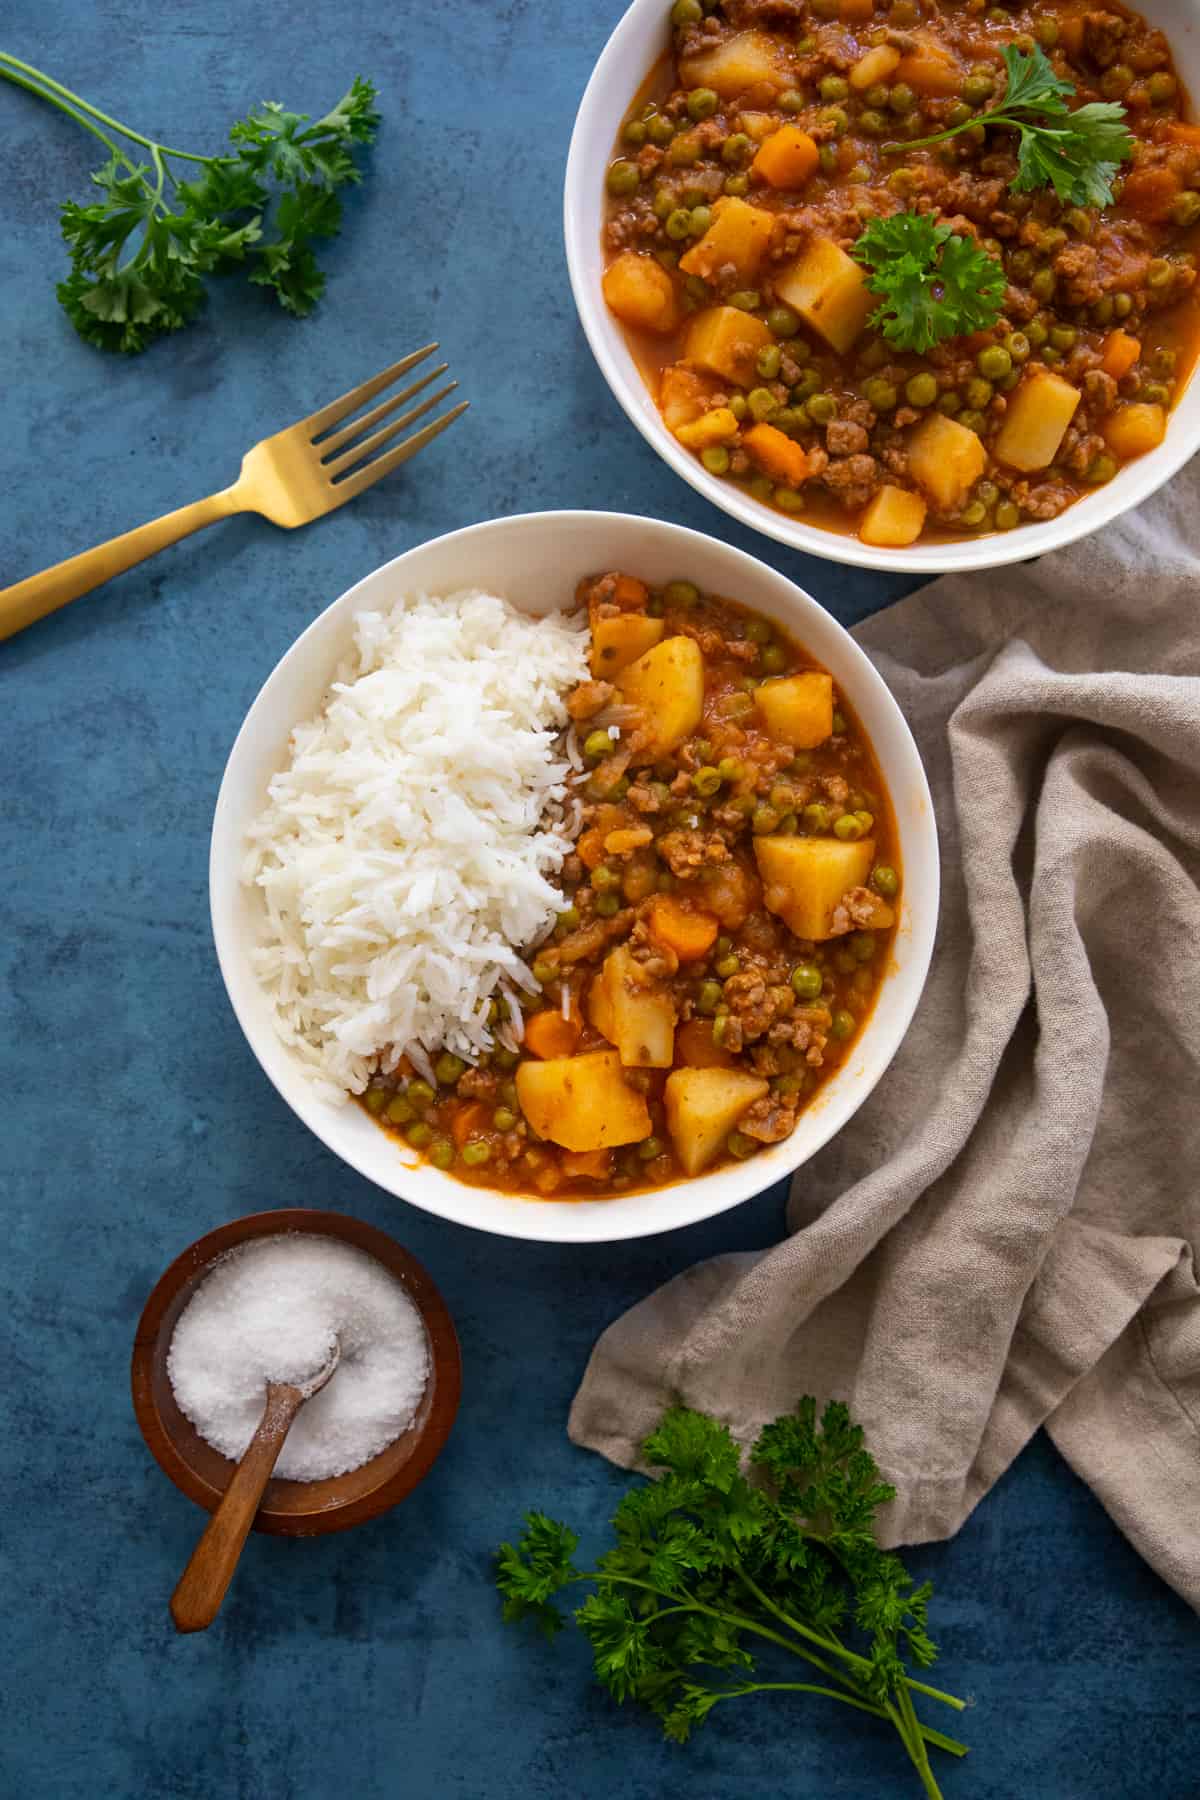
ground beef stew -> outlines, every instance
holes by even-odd
[[[361,1099],[370,1113],[433,1163],[467,1181],[553,1199],[592,1198],[661,1185],[755,1153],[790,1134],[800,1113],[847,1054],[871,1009],[888,964],[901,878],[899,847],[884,778],[852,710],[825,671],[766,619],[680,579],[655,590],[631,575],[609,573],[582,583],[578,599],[589,608],[591,675],[567,701],[585,766],[572,782],[581,811],[577,843],[563,870],[564,908],[551,937],[527,955],[541,992],[526,999],[520,1048],[497,1047],[479,1068],[446,1053],[435,1059],[436,1088],[402,1061],[396,1075],[377,1075]]]
[[[782,511],[888,548],[1048,520],[1159,442],[1196,352],[1200,324],[1194,247],[1200,210],[1200,128],[1183,121],[1184,98],[1164,36],[1118,4],[1063,0],[998,5],[964,0],[674,0],[672,49],[627,115],[607,177],[605,300],[623,324],[668,428],[707,468]],[[1101,104],[1124,142],[1096,180],[1017,164],[1030,133],[1004,122],[975,123],[1018,101],[1013,85],[1036,75],[1049,99],[1018,114],[1035,125],[1059,127],[1078,106]],[[885,322],[886,284],[868,250],[871,233],[898,216],[925,246],[927,290],[940,319],[932,333]],[[947,248],[983,269],[992,298],[985,328],[943,280]]]

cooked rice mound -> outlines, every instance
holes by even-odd
[[[260,888],[266,908],[265,940],[254,953],[255,971],[272,998],[277,1029],[331,1101],[362,1091],[374,1067],[391,1068],[404,1053],[428,1076],[429,1053],[445,1047],[473,1062],[495,1042],[487,1013],[493,993],[501,999],[500,1023],[519,1016],[512,990],[537,988],[519,949],[543,937],[565,902],[550,878],[560,870],[578,821],[565,818],[567,693],[587,675],[587,628],[555,613],[538,620],[477,589],[441,597],[418,593],[399,599],[389,612],[356,615],[354,654],[339,668],[323,712],[293,731],[288,764],[269,784],[270,803],[251,829],[244,879]]]

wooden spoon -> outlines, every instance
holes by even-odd
[[[245,1541],[293,1421],[303,1403],[322,1389],[334,1374],[340,1357],[340,1343],[336,1342],[330,1358],[314,1376],[300,1385],[269,1383],[264,1411],[259,1425],[191,1557],[170,1601],[170,1610],[177,1629],[183,1634],[207,1628],[217,1615],[237,1565]]]

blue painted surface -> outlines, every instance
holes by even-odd
[[[341,1168],[287,1113],[244,1047],[221,989],[206,925],[206,836],[223,761],[248,702],[280,653],[328,600],[381,561],[428,536],[493,514],[561,505],[645,510],[730,537],[805,582],[846,622],[886,603],[904,584],[803,560],[731,525],[664,469],[626,423],[595,372],[570,306],[558,228],[560,176],[576,100],[615,14],[566,0],[401,8],[344,0],[246,10],[229,1],[7,0],[2,42],[142,128],[205,150],[260,96],[320,112],[360,70],[379,81],[387,123],[366,188],[352,199],[321,314],[298,326],[236,282],[222,287],[202,324],[138,360],[107,359],[79,343],[55,309],[57,201],[85,194],[92,144],[50,110],[0,85],[0,143],[6,175],[0,270],[5,429],[0,435],[0,583],[226,483],[244,447],[436,332],[475,409],[447,440],[360,503],[295,537],[250,519],[219,526],[0,649],[4,752],[0,900],[3,977],[0,1308],[5,1681],[0,1793],[28,1800],[316,1800],[438,1796],[863,1800],[915,1791],[888,1733],[844,1728],[816,1704],[742,1703],[681,1752],[589,1687],[582,1645],[525,1643],[499,1626],[487,1555],[529,1502],[573,1518],[594,1541],[625,1479],[565,1440],[565,1412],[594,1336],[623,1308],[702,1255],[771,1242],[782,1222],[779,1191],[709,1225],[629,1246],[574,1250],[488,1240],[404,1208]],[[425,1487],[390,1518],[339,1539],[252,1542],[218,1628],[198,1640],[173,1637],[165,1602],[202,1521],[145,1454],[128,1405],[127,1366],[135,1318],[165,1262],[220,1220],[293,1202],[341,1208],[388,1228],[428,1264],[457,1317],[467,1369],[464,1404],[450,1447]],[[1148,1572],[1046,1445],[1036,1444],[953,1543],[912,1558],[937,1584],[945,1684],[978,1698],[967,1725],[973,1757],[944,1771],[952,1800],[1180,1800],[1195,1793],[1196,1619]]]

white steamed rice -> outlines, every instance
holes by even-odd
[[[289,763],[269,784],[270,803],[251,829],[244,879],[260,888],[267,912],[267,939],[254,953],[256,972],[273,1000],[275,1026],[331,1101],[362,1090],[379,1058],[390,1068],[404,1052],[428,1077],[429,1053],[445,1047],[473,1061],[494,1043],[486,1012],[492,993],[537,987],[517,948],[540,939],[564,901],[551,879],[572,847],[564,784],[571,766],[562,745],[566,695],[587,673],[587,628],[555,614],[535,620],[493,594],[468,589],[445,597],[406,595],[386,613],[364,612],[355,617],[355,653],[339,668],[323,713],[293,731]]]

